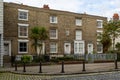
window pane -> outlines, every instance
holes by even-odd
[[[76,40],[82,40],[82,31],[78,30],[76,32]]]
[[[57,39],[57,30],[55,29],[51,29],[50,32],[50,38],[53,39]]]
[[[27,19],[28,15],[28,12],[19,11],[19,19]]]
[[[19,42],[19,52],[27,52],[27,42]]]
[[[102,28],[103,24],[103,21],[101,20],[97,20],[97,26],[98,28]]]
[[[50,16],[50,23],[57,23],[57,17],[55,16]]]
[[[80,19],[76,19],[76,25],[78,26],[82,26],[82,20]]]
[[[29,27],[25,26],[19,26],[19,36],[27,36],[27,28]]]
[[[50,53],[56,53],[57,51],[57,44],[55,43],[51,43],[50,46]]]
[[[97,50],[98,52],[102,52],[102,48],[103,48],[102,44],[97,44]]]

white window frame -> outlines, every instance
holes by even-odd
[[[68,36],[70,35],[70,31],[68,30],[65,31],[67,37]]]
[[[57,21],[58,23],[57,16],[51,15],[50,18],[50,23],[55,23],[56,25]]]
[[[28,38],[28,28],[29,24],[24,24],[18,23],[18,37],[21,38]],[[20,27],[22,26],[27,27],[27,29],[26,36],[21,36],[20,33]]]
[[[58,49],[58,44],[55,42],[51,42],[50,45],[50,53],[57,53]],[[56,47],[56,51],[55,52],[51,51],[51,46],[53,43],[57,45],[54,46]]]
[[[85,42],[83,41],[76,41],[75,39],[74,44],[74,54],[85,54]],[[83,45],[83,49],[84,50],[80,51],[80,46],[78,45],[82,43]]]
[[[51,30],[50,33],[50,39],[58,39],[58,30],[56,29],[49,29],[52,30],[56,30],[56,37],[52,37],[51,34]]]
[[[28,44],[29,40],[23,40],[19,39],[18,42],[18,53],[20,54],[24,54],[28,53]],[[27,43],[27,51],[23,52],[19,51],[20,47],[20,42],[23,42]]]
[[[97,28],[103,28],[103,20],[101,20],[97,19]],[[99,27],[98,25],[98,21],[102,23],[101,24]]]
[[[28,21],[28,14],[29,10],[19,9],[18,8],[18,20],[23,20]],[[19,16],[20,16],[20,12],[26,12],[27,14],[27,18],[25,19],[21,19]]]
[[[97,53],[103,53],[103,45],[101,51],[98,51],[98,47],[97,49]],[[97,42],[97,45],[101,44],[102,45],[100,42]]]
[[[97,30],[97,37],[104,32],[103,31],[103,30]],[[97,41],[99,41],[101,40],[97,38]]]
[[[82,26],[82,19],[78,19],[78,17],[75,21],[76,26]]]
[[[76,30],[75,33],[75,40],[82,40],[82,30]],[[79,35],[77,34],[80,33]],[[79,31],[79,32],[78,33],[78,31]]]

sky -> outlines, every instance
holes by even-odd
[[[116,13],[120,14],[120,0],[2,0],[5,2],[12,2],[20,4],[22,3],[22,4],[31,6],[38,7],[42,8],[44,4],[49,5],[50,9],[60,10],[73,12],[78,13],[84,13],[92,15],[102,16],[104,17],[108,17],[108,19],[112,18],[113,14]]]

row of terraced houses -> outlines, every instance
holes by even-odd
[[[86,13],[80,14],[82,13],[77,13],[65,11],[56,10],[50,9],[48,5],[44,5],[42,8],[27,6],[27,5],[12,3],[8,3],[4,2],[4,3],[0,0],[0,46],[0,57],[1,65],[3,65],[2,62],[2,60],[6,61],[6,62],[10,60],[11,56],[21,55],[28,54],[34,55],[34,51],[32,45],[31,47],[32,41],[29,36],[30,36],[30,29],[33,27],[37,26],[41,27],[42,26],[46,28],[48,32],[49,38],[45,41],[44,41],[42,49],[42,54],[46,54],[50,55],[50,58],[55,57],[60,57],[64,56],[64,54],[80,54],[91,53],[91,54],[94,52],[98,53],[102,53],[102,46],[96,36],[103,32],[102,27],[103,29],[103,22],[107,21],[107,18],[105,17],[98,16],[86,14]],[[4,33],[4,50],[3,47],[3,31]],[[3,16],[4,18],[4,30],[3,27]],[[2,54],[4,55],[4,59],[2,59]],[[3,8],[4,6],[4,10]]]

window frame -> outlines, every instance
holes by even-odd
[[[50,29],[50,34],[49,32],[50,38],[51,39],[58,39],[58,30],[56,29]],[[51,33],[51,30],[55,30],[56,31],[56,35],[55,33],[56,37],[53,37],[50,35],[54,33]]]
[[[52,23],[57,24],[58,22],[57,16],[51,15],[50,18],[50,23]]]
[[[101,20],[97,19],[97,28],[103,28],[103,20]],[[99,27],[98,22],[102,22],[101,23]]]
[[[85,54],[85,42],[83,41],[74,41],[74,54]],[[82,44],[82,48],[81,46]]]
[[[82,40],[82,30],[76,30],[75,33],[75,40]],[[80,33],[80,35],[78,35],[77,31],[81,32]],[[77,37],[80,36],[80,38]]]
[[[18,20],[21,20],[28,21],[28,14],[29,10],[19,9],[18,10]],[[21,19],[20,16],[20,12],[24,12],[27,13],[26,19]]]
[[[50,45],[50,53],[57,53],[58,51],[58,44],[55,42],[51,42]],[[55,44],[54,47],[55,45],[54,49],[57,51],[53,52],[55,51],[51,51],[51,46],[54,46],[51,44]]]
[[[78,26],[82,26],[82,19],[78,18],[76,18],[75,21],[75,25]]]
[[[18,37],[21,38],[28,38],[28,28],[29,24],[24,24],[18,23]],[[20,33],[20,27],[26,27],[27,29],[26,36],[21,36]]]
[[[18,53],[21,54],[27,54],[28,52],[28,44],[29,40],[18,40]],[[20,49],[20,43],[26,43],[26,51],[21,52]]]
[[[97,30],[97,37],[100,36],[103,32],[103,30]],[[101,40],[97,38],[97,41],[99,41]]]
[[[99,42],[97,42],[97,53],[103,53],[103,45]],[[98,45],[101,45],[101,51],[98,51]]]

